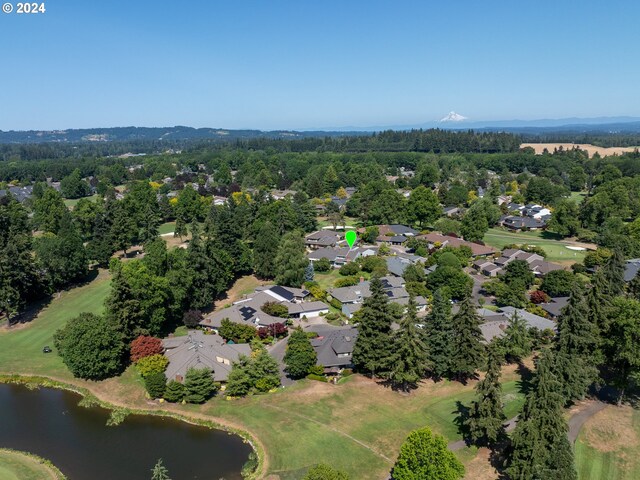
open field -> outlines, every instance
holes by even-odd
[[[175,225],[176,223],[175,221],[173,222],[167,222],[160,225],[159,230],[159,234],[162,235],[170,234],[174,233],[175,229]]]
[[[519,148],[530,147],[534,149],[536,154],[542,154],[545,148],[550,152],[561,147],[566,150],[570,150],[577,147],[588,152],[589,157],[591,157],[597,152],[601,157],[613,155],[620,155],[627,152],[633,152],[640,147],[600,147],[589,144],[554,143],[522,143]]]
[[[603,479],[610,480],[634,480],[640,478],[640,457],[638,453],[640,446],[640,411],[629,406],[620,407],[609,405],[586,422],[576,442],[575,451],[576,466],[579,480]]]
[[[514,244],[518,244],[535,245],[543,248],[547,254],[547,261],[569,264],[580,262],[584,259],[585,251],[574,251],[565,247],[570,246],[576,246],[575,242],[564,240],[550,232],[537,231],[521,232],[513,232],[505,229],[497,228],[490,228],[483,239],[486,244],[502,250],[505,245]]]
[[[581,204],[584,199],[587,195],[587,192],[571,192],[570,196],[567,198],[572,201],[573,201],[579,205]]]
[[[16,451],[4,449],[0,449],[0,479],[5,480],[58,480],[64,478],[47,465],[41,462],[37,457],[24,454]]]
[[[107,272],[103,272],[92,282],[65,293],[51,302],[32,323],[0,331],[0,373],[16,373],[48,376],[86,388],[105,401],[118,405],[139,408],[159,408],[190,414],[246,430],[256,436],[267,452],[268,472],[286,478],[299,478],[295,472],[321,461],[327,461],[350,472],[354,478],[384,478],[394,461],[400,445],[410,430],[428,425],[451,441],[459,440],[461,435],[454,420],[463,406],[472,401],[475,382],[464,385],[453,382],[424,381],[420,388],[409,395],[399,394],[362,376],[354,376],[338,386],[307,380],[273,394],[254,396],[233,401],[217,398],[202,406],[161,404],[146,400],[139,376],[130,368],[119,377],[101,382],[90,382],[73,379],[56,354],[42,354],[43,345],[52,344],[52,334],[70,318],[83,311],[101,313],[109,284]],[[522,395],[519,391],[519,377],[512,367],[504,367],[504,397],[508,416],[514,415],[522,405]],[[456,453],[467,463],[475,457],[477,450],[465,448]],[[250,276],[234,287],[239,292],[254,286]]]
[[[73,209],[80,199],[66,199],[65,198],[64,203],[68,208]],[[98,198],[98,196],[99,195],[95,194],[88,197],[84,197],[93,202],[95,202]]]

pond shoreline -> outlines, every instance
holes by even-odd
[[[42,387],[68,391],[79,395],[83,398],[80,403],[84,406],[97,406],[109,410],[113,413],[121,415],[116,415],[121,421],[128,415],[146,415],[164,418],[171,418],[191,425],[205,427],[237,435],[247,444],[251,447],[257,458],[257,466],[252,474],[244,477],[249,480],[256,480],[264,477],[267,469],[264,450],[261,444],[247,431],[206,418],[200,418],[196,416],[164,410],[160,408],[156,409],[134,407],[134,408],[124,405],[118,405],[103,400],[96,396],[90,389],[44,376],[36,375],[0,374],[0,384],[12,384],[21,385],[31,389]]]
[[[57,480],[68,480],[66,476],[49,460],[38,455],[29,452],[17,450],[9,448],[0,448],[0,454],[6,454],[13,455],[19,458],[21,457],[34,462],[38,464],[43,466],[51,475],[51,476]]]

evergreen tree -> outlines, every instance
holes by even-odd
[[[77,199],[89,195],[90,189],[88,183],[84,180],[82,178],[80,170],[76,168],[71,174],[63,178],[60,183],[60,189],[61,193],[65,198],[72,199]]]
[[[185,400],[190,403],[203,403],[216,391],[217,387],[211,375],[211,371],[205,368],[188,368],[184,381],[185,395]]]
[[[252,379],[254,389],[259,392],[266,392],[280,385],[280,372],[278,363],[267,351],[261,343],[259,347],[252,352],[253,356],[249,373]]]
[[[301,378],[307,375],[309,371],[316,363],[317,355],[311,344],[309,339],[305,332],[298,328],[290,336],[287,342],[287,348],[284,358],[284,362],[286,366],[285,370],[292,378]]]
[[[400,453],[393,469],[392,475],[394,480],[457,480],[463,478],[465,471],[464,466],[448,448],[445,440],[441,435],[433,434],[429,428],[425,427],[411,432],[401,447]]]
[[[553,372],[562,387],[561,392],[566,403],[583,398],[589,387],[598,377],[598,351],[600,342],[598,327],[589,320],[589,309],[581,286],[576,283],[573,287],[569,301],[558,320],[558,331],[555,341],[555,361]]]
[[[116,206],[116,201],[108,199],[105,204],[103,211],[97,214],[93,228],[92,240],[88,244],[87,249],[89,257],[96,262],[101,267],[107,267],[110,259],[115,250],[114,245],[114,241],[112,237],[112,227]]]
[[[640,274],[636,274],[632,280],[628,283],[627,288],[627,293],[629,297],[640,301]]]
[[[453,338],[452,346],[451,369],[451,376],[459,380],[464,381],[475,376],[475,372],[484,361],[485,352],[485,348],[482,342],[483,338],[479,326],[481,321],[471,300],[471,296],[467,296],[459,305],[459,311],[453,316],[451,324],[451,334]]]
[[[126,250],[131,247],[137,235],[137,226],[134,218],[128,210],[124,201],[118,201],[113,204],[113,209],[110,236],[114,252],[121,249],[126,257]]]
[[[382,375],[389,366],[391,325],[395,318],[387,296],[383,289],[381,281],[378,277],[372,277],[369,287],[371,295],[365,299],[359,314],[360,321],[357,336],[352,355],[353,363],[359,370],[376,375]]]
[[[606,292],[609,296],[614,297],[622,295],[625,287],[624,277],[625,265],[625,259],[621,249],[614,249],[614,254],[609,259],[602,269],[604,278],[606,283]]]
[[[35,200],[33,206],[33,220],[35,227],[39,230],[56,234],[60,227],[60,223],[65,215],[68,215],[68,211],[64,203],[62,196],[55,189],[48,187],[44,191],[41,197]]]
[[[162,459],[159,459],[156,464],[152,470],[152,476],[151,480],[171,480],[168,470],[163,464]]]
[[[418,382],[422,379],[427,368],[427,347],[418,328],[417,308],[414,296],[410,296],[406,311],[399,325],[399,329],[392,333],[392,352],[390,360],[390,368],[388,378],[395,387],[407,391],[411,388],[415,388]]]
[[[513,450],[509,459],[507,472],[511,479],[538,479],[575,480],[577,476],[573,461],[573,452],[567,437],[567,424],[563,414],[564,399],[560,393],[560,385],[553,372],[554,356],[552,351],[546,350],[537,362],[537,367],[531,390],[527,395],[523,409],[519,417],[512,439]]]
[[[502,390],[500,382],[501,368],[501,357],[496,348],[489,347],[486,376],[475,386],[477,398],[472,404],[469,415],[468,424],[472,441],[482,444],[494,444],[505,436],[504,423],[506,419],[503,408],[502,399]]]
[[[530,355],[533,347],[533,343],[529,334],[526,321],[516,312],[509,318],[509,322],[505,331],[505,335],[497,341],[504,354],[506,360],[510,363],[515,362],[519,362],[524,358]]]
[[[257,276],[262,279],[272,279],[275,275],[275,259],[278,251],[279,241],[277,231],[271,222],[266,221],[263,225],[259,233],[256,237],[254,244],[254,269]]]
[[[165,392],[166,388],[166,377],[164,372],[154,372],[144,377],[144,382],[146,391],[152,399],[158,398],[162,398]]]
[[[168,401],[173,403],[182,401],[185,395],[185,389],[183,384],[175,380],[171,380],[167,383],[164,395],[164,399]]]
[[[312,282],[314,279],[315,274],[314,269],[313,262],[309,261],[309,262],[305,270],[304,279],[305,282]]]
[[[451,315],[451,305],[448,299],[443,294],[442,288],[435,291],[432,310],[426,329],[426,341],[430,368],[435,378],[438,379],[448,376],[451,370],[451,360],[453,352],[452,320]]]
[[[305,270],[308,264],[308,260],[305,255],[304,241],[299,231],[293,231],[283,235],[274,263],[276,275],[275,280],[277,284],[285,286],[296,287],[300,287],[304,281]]]

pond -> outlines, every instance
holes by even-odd
[[[130,415],[118,426],[106,427],[109,411],[98,407],[87,408],[79,407],[80,396],[66,391],[44,388],[29,390],[23,386],[0,384],[0,448],[9,448],[30,452],[50,460],[71,480],[142,480],[151,478],[151,470],[160,457],[173,479],[240,480],[240,472],[251,451],[250,445],[244,443],[240,437],[221,431],[192,425],[176,420],[154,416]]]

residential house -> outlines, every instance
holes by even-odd
[[[305,237],[305,245],[310,248],[315,249],[322,247],[334,247],[345,240],[345,232],[338,232],[331,230],[320,230],[310,234]]]
[[[415,237],[427,241],[430,245],[430,250],[435,250],[447,246],[458,248],[462,246],[466,246],[470,248],[473,256],[476,257],[483,257],[493,255],[499,252],[495,248],[466,241],[460,238],[453,236],[445,235],[435,232]]]
[[[524,320],[529,328],[535,328],[542,331],[547,329],[556,330],[556,323],[543,317],[530,313],[525,310],[512,307],[503,307],[497,312],[486,309],[479,309],[478,312],[485,322],[479,325],[484,339],[487,343],[497,337],[502,337],[512,318],[516,315]]]
[[[249,356],[252,352],[249,344],[228,344],[217,334],[207,334],[199,330],[190,330],[186,336],[168,338],[163,340],[164,354],[169,361],[166,371],[167,380],[183,381],[189,368],[205,369],[210,370],[215,381],[223,382],[227,380],[232,367],[233,362],[237,361],[241,355]]]
[[[462,209],[456,206],[447,206],[449,207],[444,207],[443,212],[447,217],[454,217],[458,216],[462,214]]]
[[[19,203],[23,203],[28,199],[32,198],[33,194],[33,186],[10,186],[6,189],[0,189],[0,198],[5,197],[9,192]]]
[[[364,250],[372,251],[370,249],[366,249],[343,247],[332,248],[326,247],[316,249],[307,254],[309,261],[314,262],[324,258],[328,259],[334,268],[338,268],[347,263],[353,261],[362,256]]]
[[[635,277],[640,269],[640,257],[635,259],[631,259],[626,261],[625,269],[624,274],[624,282],[630,282]]]
[[[276,200],[280,200],[286,198],[288,195],[293,196],[297,193],[297,191],[291,190],[271,190],[270,194],[272,198]]]
[[[319,326],[309,331],[314,331],[318,336],[310,340],[311,344],[315,351],[317,356],[317,360],[316,364],[325,367],[325,373],[337,373],[339,369],[352,367],[352,354],[356,339],[358,335],[358,331],[356,327],[330,328],[326,326]]]
[[[515,260],[519,260],[526,261],[532,272],[537,276],[544,276],[550,271],[564,269],[561,265],[546,261],[541,255],[517,249],[505,249],[500,257],[492,261],[486,260],[479,260],[473,263],[474,268],[489,277],[494,277],[504,272],[506,265]]]
[[[569,303],[569,297],[553,297],[548,303],[543,303],[539,305],[551,318],[556,319],[560,316],[564,308]]]

